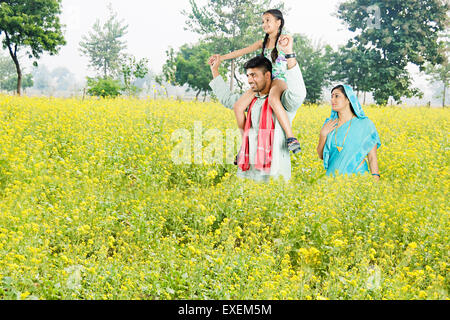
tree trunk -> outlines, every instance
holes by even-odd
[[[363,105],[366,105],[366,92],[364,92],[364,98]]]
[[[198,101],[198,98],[201,92],[201,90],[199,90],[196,95],[196,101]]]
[[[232,93],[233,89],[234,83],[235,67],[236,69],[235,59],[233,59],[231,63],[231,75],[230,80],[231,78],[230,83],[230,90]]]
[[[207,93],[208,92],[204,91],[204,95],[203,102],[207,101],[206,100]]]
[[[17,93],[19,97],[21,95],[22,77],[22,72],[20,66],[20,64],[17,57],[17,45],[15,45],[14,50],[15,51],[12,50],[11,45],[10,39],[8,33],[5,32],[6,43],[11,57],[16,67],[17,77]]]
[[[16,68],[18,77],[17,82],[17,92],[18,96],[21,96],[22,78],[22,73],[17,57],[14,60],[15,65],[16,63]]]
[[[443,99],[443,107],[445,107],[446,93],[446,88],[447,86],[445,82],[444,83]]]

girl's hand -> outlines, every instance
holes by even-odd
[[[320,132],[320,135],[323,137],[327,137],[330,132],[331,132],[337,127],[338,123],[339,120],[337,118],[336,120],[330,121],[327,122],[323,127]]]
[[[216,54],[212,56],[209,59],[208,64],[212,65],[215,61],[221,62],[222,60],[220,55],[218,54]]]
[[[278,42],[278,46],[284,53],[289,54],[293,53],[293,40],[292,36],[288,35],[281,35]]]

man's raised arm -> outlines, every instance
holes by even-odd
[[[296,111],[303,103],[306,97],[307,93],[306,88],[302,74],[294,53],[293,50],[293,39],[290,35],[280,36],[279,45],[280,49],[285,53],[287,58],[287,62],[286,81],[288,89],[283,93],[282,98],[282,103],[287,111]]]
[[[238,94],[232,94],[228,86],[220,75],[219,70],[220,65],[220,61],[217,57],[210,60],[209,62],[213,78],[209,85],[212,88],[213,92],[224,106],[229,109],[233,109],[234,104],[235,104],[241,96]]]

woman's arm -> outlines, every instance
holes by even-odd
[[[377,159],[377,145],[375,145],[375,147],[369,152],[368,157],[369,164],[370,168],[372,174],[376,174],[373,176],[376,181],[379,181],[380,179],[379,174],[379,169]]]
[[[227,54],[220,57],[221,61],[227,60],[234,59],[253,52],[257,51],[257,50],[262,48],[262,40],[259,40],[250,46],[243,49],[237,50]]]
[[[334,129],[337,125],[339,120],[337,118],[336,120],[330,121],[329,121],[325,124],[321,130],[320,134],[319,143],[317,149],[318,154],[320,159],[323,160],[323,153],[324,149],[327,139],[328,134],[334,130]]]

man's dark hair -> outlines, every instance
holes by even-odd
[[[269,71],[272,75],[272,64],[270,60],[263,56],[259,55],[246,62],[243,68],[246,70],[254,68],[258,68],[262,70],[264,74]]]

